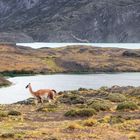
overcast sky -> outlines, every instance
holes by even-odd
[[[69,45],[87,45],[101,47],[114,47],[123,48],[136,49],[140,49],[140,43],[17,43],[17,45],[27,46],[35,48],[48,47],[52,48],[61,47]]]

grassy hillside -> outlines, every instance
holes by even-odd
[[[0,72],[4,74],[8,74],[12,75],[16,74],[37,73],[47,73],[68,72],[123,72],[140,71],[140,50],[132,50],[113,48],[102,48],[86,46],[68,46],[60,48],[52,48],[54,49],[48,48],[34,49],[27,47],[15,46],[17,45],[11,44],[1,44],[0,47],[0,57],[1,63],[0,68]]]
[[[128,87],[122,87],[116,86],[109,88],[103,87],[97,90],[90,89],[90,90],[80,88],[80,90],[60,92],[57,97],[56,101],[50,104],[46,102],[42,104],[35,105],[33,99],[27,99],[29,100],[19,102],[15,104],[5,105],[0,105],[0,139],[4,139],[33,140],[35,139],[40,140],[132,140],[139,140],[140,138],[140,88]]]

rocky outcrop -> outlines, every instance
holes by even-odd
[[[124,51],[123,56],[132,57],[140,57],[140,51],[134,51],[128,50],[130,51]]]
[[[9,39],[3,39],[3,41],[28,42],[35,41],[58,42],[140,42],[140,30],[139,26],[140,16],[140,4],[139,0],[94,0],[81,0],[83,1],[67,0],[9,0],[11,1],[0,0],[0,32],[11,33]],[[25,39],[20,38],[16,38],[13,41],[12,33],[14,33],[17,32],[21,34],[25,34]]]
[[[1,77],[0,78],[0,87],[5,86],[7,86],[12,85],[10,84],[12,83],[7,80]]]

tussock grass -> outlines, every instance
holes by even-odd
[[[139,108],[138,105],[133,102],[129,102],[128,101],[118,104],[117,109],[117,110],[121,111],[128,110],[137,110]]]
[[[110,93],[107,98],[108,99],[113,102],[122,102],[126,100],[126,97],[124,95],[117,93]]]
[[[67,117],[88,117],[92,116],[96,114],[96,111],[93,109],[86,108],[84,109],[77,109],[79,110],[74,109],[67,111],[64,115]]]
[[[104,100],[100,99],[95,99],[91,101],[88,103],[88,105],[89,107],[95,109],[97,111],[107,111],[111,109],[111,105],[109,101]]]

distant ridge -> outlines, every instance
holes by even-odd
[[[74,72],[79,73],[84,72],[88,73],[101,72],[140,72],[140,49],[136,50],[129,49],[111,48],[89,47],[91,46],[71,46],[56,48],[52,48],[34,49],[29,47],[25,47],[8,44],[4,44],[0,45],[0,58],[1,62],[0,69],[0,73],[4,75],[9,75],[11,76],[19,74],[38,74],[59,73],[70,73]]]

